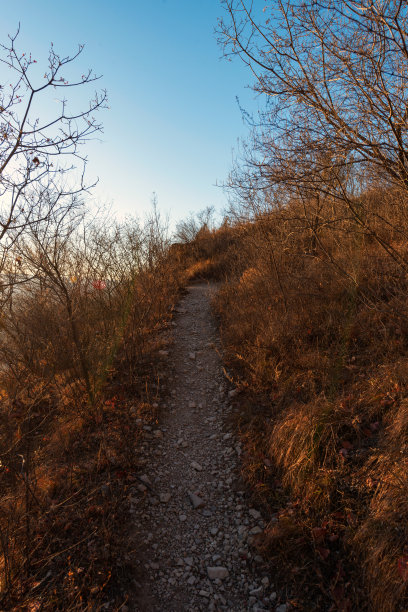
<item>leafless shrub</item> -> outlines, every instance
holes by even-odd
[[[31,585],[39,581],[47,591],[63,571],[52,555],[65,555],[64,546],[73,547],[79,556],[92,538],[88,525],[102,521],[109,515],[113,530],[97,541],[120,539],[119,515],[107,507],[100,494],[98,480],[111,479],[110,472],[131,469],[134,458],[134,442],[128,438],[137,435],[125,393],[133,392],[132,404],[137,405],[145,390],[143,385],[147,361],[151,371],[156,335],[168,317],[180,286],[180,270],[168,256],[168,238],[157,209],[144,225],[132,219],[123,224],[107,221],[106,216],[96,217],[73,207],[52,211],[46,219],[30,224],[14,243],[11,253],[19,262],[19,273],[23,280],[12,289],[11,298],[3,310],[0,346],[3,429],[0,438],[0,475],[4,495],[0,499],[0,541],[3,563],[3,602],[23,602],[35,596]],[[109,582],[106,560],[98,559],[90,548],[94,585],[78,584],[76,577],[60,583],[50,604],[76,610],[77,587],[92,607],[102,600],[105,581]],[[66,513],[72,497],[81,499],[88,515],[78,508],[78,523],[86,526],[82,535],[72,527]],[[65,525],[64,537],[56,537],[59,521]],[[119,398],[107,390],[116,384],[121,389]],[[116,491],[115,506],[124,497]],[[48,570],[53,576],[42,581]]]

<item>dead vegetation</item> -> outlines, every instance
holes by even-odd
[[[218,31],[226,56],[240,58],[251,71],[253,88],[266,102],[258,117],[246,117],[253,130],[226,184],[232,202],[223,228],[195,236],[193,251],[201,254],[201,267],[225,282],[214,305],[219,317],[227,370],[240,391],[241,416],[237,423],[246,446],[243,471],[258,500],[270,514],[271,521],[258,545],[269,554],[271,565],[286,586],[286,597],[295,609],[395,611],[407,609],[408,561],[407,502],[407,303],[407,91],[407,6],[401,2],[350,2],[346,0],[309,1],[285,0],[262,8],[244,0],[226,0]]]
[[[192,251],[200,256],[192,272],[224,280],[214,306],[219,319],[227,370],[241,392],[237,400],[242,408],[237,424],[246,448],[242,470],[258,501],[272,519],[259,545],[268,555],[273,569],[287,585],[287,597],[295,608],[306,609],[331,609],[404,610],[407,604],[407,467],[407,317],[406,296],[408,279],[401,266],[344,214],[339,221],[323,222],[333,209],[321,207],[318,244],[307,220],[299,214],[300,203],[294,199],[281,210],[272,210],[245,222],[237,220],[197,237]],[[395,230],[378,226],[379,237],[404,254],[405,242],[399,237],[406,227],[400,224]],[[382,194],[377,199],[372,192],[366,198],[391,218],[397,211],[393,194]]]
[[[168,239],[156,210],[143,226],[133,222],[121,226],[74,217],[49,220],[46,226],[35,226],[15,243],[13,254],[18,260],[19,274],[3,309],[1,334],[0,487],[1,608],[13,610],[75,610],[120,609],[126,602],[136,575],[133,564],[138,544],[129,537],[128,498],[138,481],[136,455],[141,431],[140,418],[155,419],[154,403],[161,380],[157,372],[161,330],[166,328],[182,282],[180,269],[168,255]]]
[[[0,64],[7,69],[6,83],[0,85],[1,142],[0,147],[0,609],[5,610],[119,610],[126,604],[135,574],[133,563],[138,544],[130,538],[129,499],[137,479],[136,463],[141,417],[155,419],[154,401],[162,380],[157,371],[161,331],[165,328],[184,278],[180,262],[169,254],[169,235],[154,203],[151,215],[143,223],[133,220],[117,224],[110,213],[88,208],[87,195],[93,184],[85,179],[86,157],[82,145],[103,130],[96,113],[108,106],[106,92],[89,92],[99,78],[90,70],[78,67],[77,78],[73,66],[81,63],[82,45],[70,56],[59,56],[51,43],[47,63],[38,71],[31,53],[19,51],[18,31],[0,45]],[[89,104],[79,108],[70,94],[74,89],[90,94]],[[54,98],[53,111],[47,110],[46,97]]]

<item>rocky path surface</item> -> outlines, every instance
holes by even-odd
[[[162,412],[160,423],[148,433],[154,441],[149,446],[145,475],[146,489],[132,508],[136,528],[144,544],[141,561],[144,567],[145,584],[141,585],[142,596],[132,609],[147,612],[213,611],[224,610],[236,611],[277,610],[284,612],[287,606],[276,606],[276,594],[260,557],[251,546],[251,539],[263,530],[264,524],[260,513],[247,502],[239,477],[239,458],[241,448],[228,424],[231,408],[217,349],[217,333],[210,309],[211,285],[197,284],[191,287],[177,309],[174,330],[174,342],[167,356],[171,393]],[[143,491],[145,486],[141,483],[138,491]]]

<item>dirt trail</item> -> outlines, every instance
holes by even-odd
[[[144,495],[138,496],[132,509],[136,528],[144,543],[143,559],[145,582],[141,587],[142,597],[130,610],[171,612],[211,610],[275,610],[276,595],[261,559],[250,546],[251,538],[264,527],[261,515],[247,503],[239,478],[239,457],[241,449],[227,423],[231,411],[217,348],[218,338],[210,307],[211,287],[206,284],[190,286],[186,296],[179,305],[175,319],[174,342],[167,357],[171,392],[157,429],[149,432],[153,439],[146,462],[146,475],[151,483]],[[278,606],[279,612],[284,612],[286,606]]]

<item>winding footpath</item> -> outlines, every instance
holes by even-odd
[[[218,336],[210,307],[212,287],[206,284],[194,284],[179,305],[174,323],[173,342],[168,354],[162,351],[168,363],[168,383],[172,391],[163,407],[157,428],[145,426],[152,441],[146,450],[145,473],[138,488],[143,494],[138,496],[131,510],[136,530],[143,545],[139,562],[142,567],[143,584],[139,584],[139,596],[129,609],[144,612],[250,611],[271,610],[286,611],[286,605],[277,605],[273,584],[262,559],[251,545],[251,541],[265,526],[260,513],[247,501],[239,475],[239,459],[241,448],[228,424],[233,408],[228,401],[234,392],[228,393],[218,352]]]

